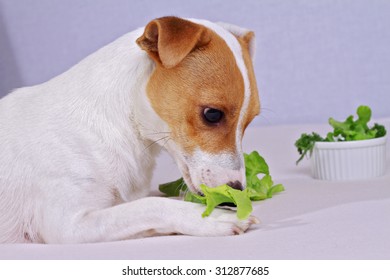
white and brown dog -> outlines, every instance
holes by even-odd
[[[199,193],[201,182],[211,187],[226,183],[235,188],[245,188],[245,171],[241,143],[245,128],[259,112],[259,99],[251,60],[254,52],[253,33],[232,25],[192,19],[186,20],[174,17],[165,17],[151,21],[147,26],[127,34],[88,57],[66,72],[41,85],[16,90],[0,101],[0,242],[26,242],[69,243],[111,241],[143,236],[176,233],[201,236],[216,236],[238,234],[243,232],[257,220],[253,217],[240,222],[233,211],[217,209],[207,218],[200,217],[204,207],[198,204],[158,197],[147,197],[156,155],[160,149],[152,143],[161,143],[175,160],[190,190]]]

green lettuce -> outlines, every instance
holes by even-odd
[[[202,184],[200,187],[204,195],[203,196],[195,194],[189,191],[187,186],[182,178],[175,181],[159,185],[159,190],[168,196],[179,196],[184,194],[184,200],[186,201],[204,204],[206,208],[201,217],[209,216],[216,207],[220,205],[234,205],[237,209],[237,217],[240,219],[247,219],[253,210],[251,201],[263,200],[271,197],[275,194],[284,190],[284,186],[280,184],[275,185],[269,172],[269,168],[263,157],[262,158],[256,150],[249,154],[244,154],[245,165],[246,169],[246,176],[247,186],[243,191],[234,189],[227,185],[226,184],[212,188]],[[259,175],[264,175],[260,180]]]

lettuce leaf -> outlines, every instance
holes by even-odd
[[[315,142],[324,141],[334,141],[334,137],[333,133],[328,133],[327,138],[323,139],[320,135],[314,132],[311,133],[313,134],[309,134],[303,133],[299,139],[295,142],[295,146],[297,149],[300,156],[296,163],[297,165],[309,152],[309,156],[311,156],[315,143]]]
[[[246,155],[244,152],[244,156],[246,171],[246,178],[247,184],[246,189],[242,191],[234,189],[225,184],[223,185],[212,188],[202,184],[200,187],[204,195],[202,196],[191,193],[182,178],[172,182],[159,185],[159,190],[169,196],[175,196],[184,195],[184,200],[186,201],[205,204],[206,208],[201,217],[209,216],[216,207],[222,204],[234,204],[237,208],[237,217],[240,219],[247,219],[253,210],[251,201],[263,200],[271,197],[275,194],[284,190],[284,186],[280,184],[275,185],[269,172],[269,168],[263,157],[262,158],[256,150],[251,153]],[[257,176],[264,175],[261,179]]]
[[[206,199],[206,210],[203,212],[202,217],[209,216],[214,209],[214,208],[223,203],[232,203],[237,206],[237,217],[240,219],[244,219],[248,218],[253,209],[250,199],[246,191],[242,191],[234,189],[225,184],[214,188],[207,187],[206,185],[201,185],[200,187],[202,190]]]
[[[181,192],[185,192],[187,190],[187,186],[184,181],[183,178],[179,178],[178,180],[171,182],[159,185],[159,190],[165,194],[167,195],[165,196],[172,197],[179,196]]]

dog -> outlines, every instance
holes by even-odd
[[[255,49],[253,32],[230,24],[174,17],[162,17],[151,21],[147,25],[123,36],[89,56],[62,74],[40,85],[17,89],[0,100],[0,243],[87,243],[122,240],[156,235],[179,234],[199,236],[223,236],[243,233],[259,220],[252,216],[245,220],[238,220],[234,211],[216,208],[209,217],[202,218],[203,205],[161,197],[147,197],[157,154],[163,148],[173,157],[190,191],[201,194],[200,183],[213,187],[226,183],[237,190],[245,188],[245,169],[241,144],[245,128],[261,110],[252,61]]]

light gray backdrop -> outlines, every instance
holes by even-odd
[[[376,117],[390,117],[390,0],[250,0],[231,1],[215,0],[170,0],[166,1],[136,0],[0,0],[0,97],[14,88],[41,83],[61,73],[90,53],[125,33],[145,24],[153,18],[168,15],[209,19],[213,21],[224,21],[247,27],[255,31],[257,36],[257,54],[255,66],[262,101],[263,113],[254,124],[261,125],[292,123],[325,122],[330,115],[340,119],[353,112],[359,103],[371,105]]]

